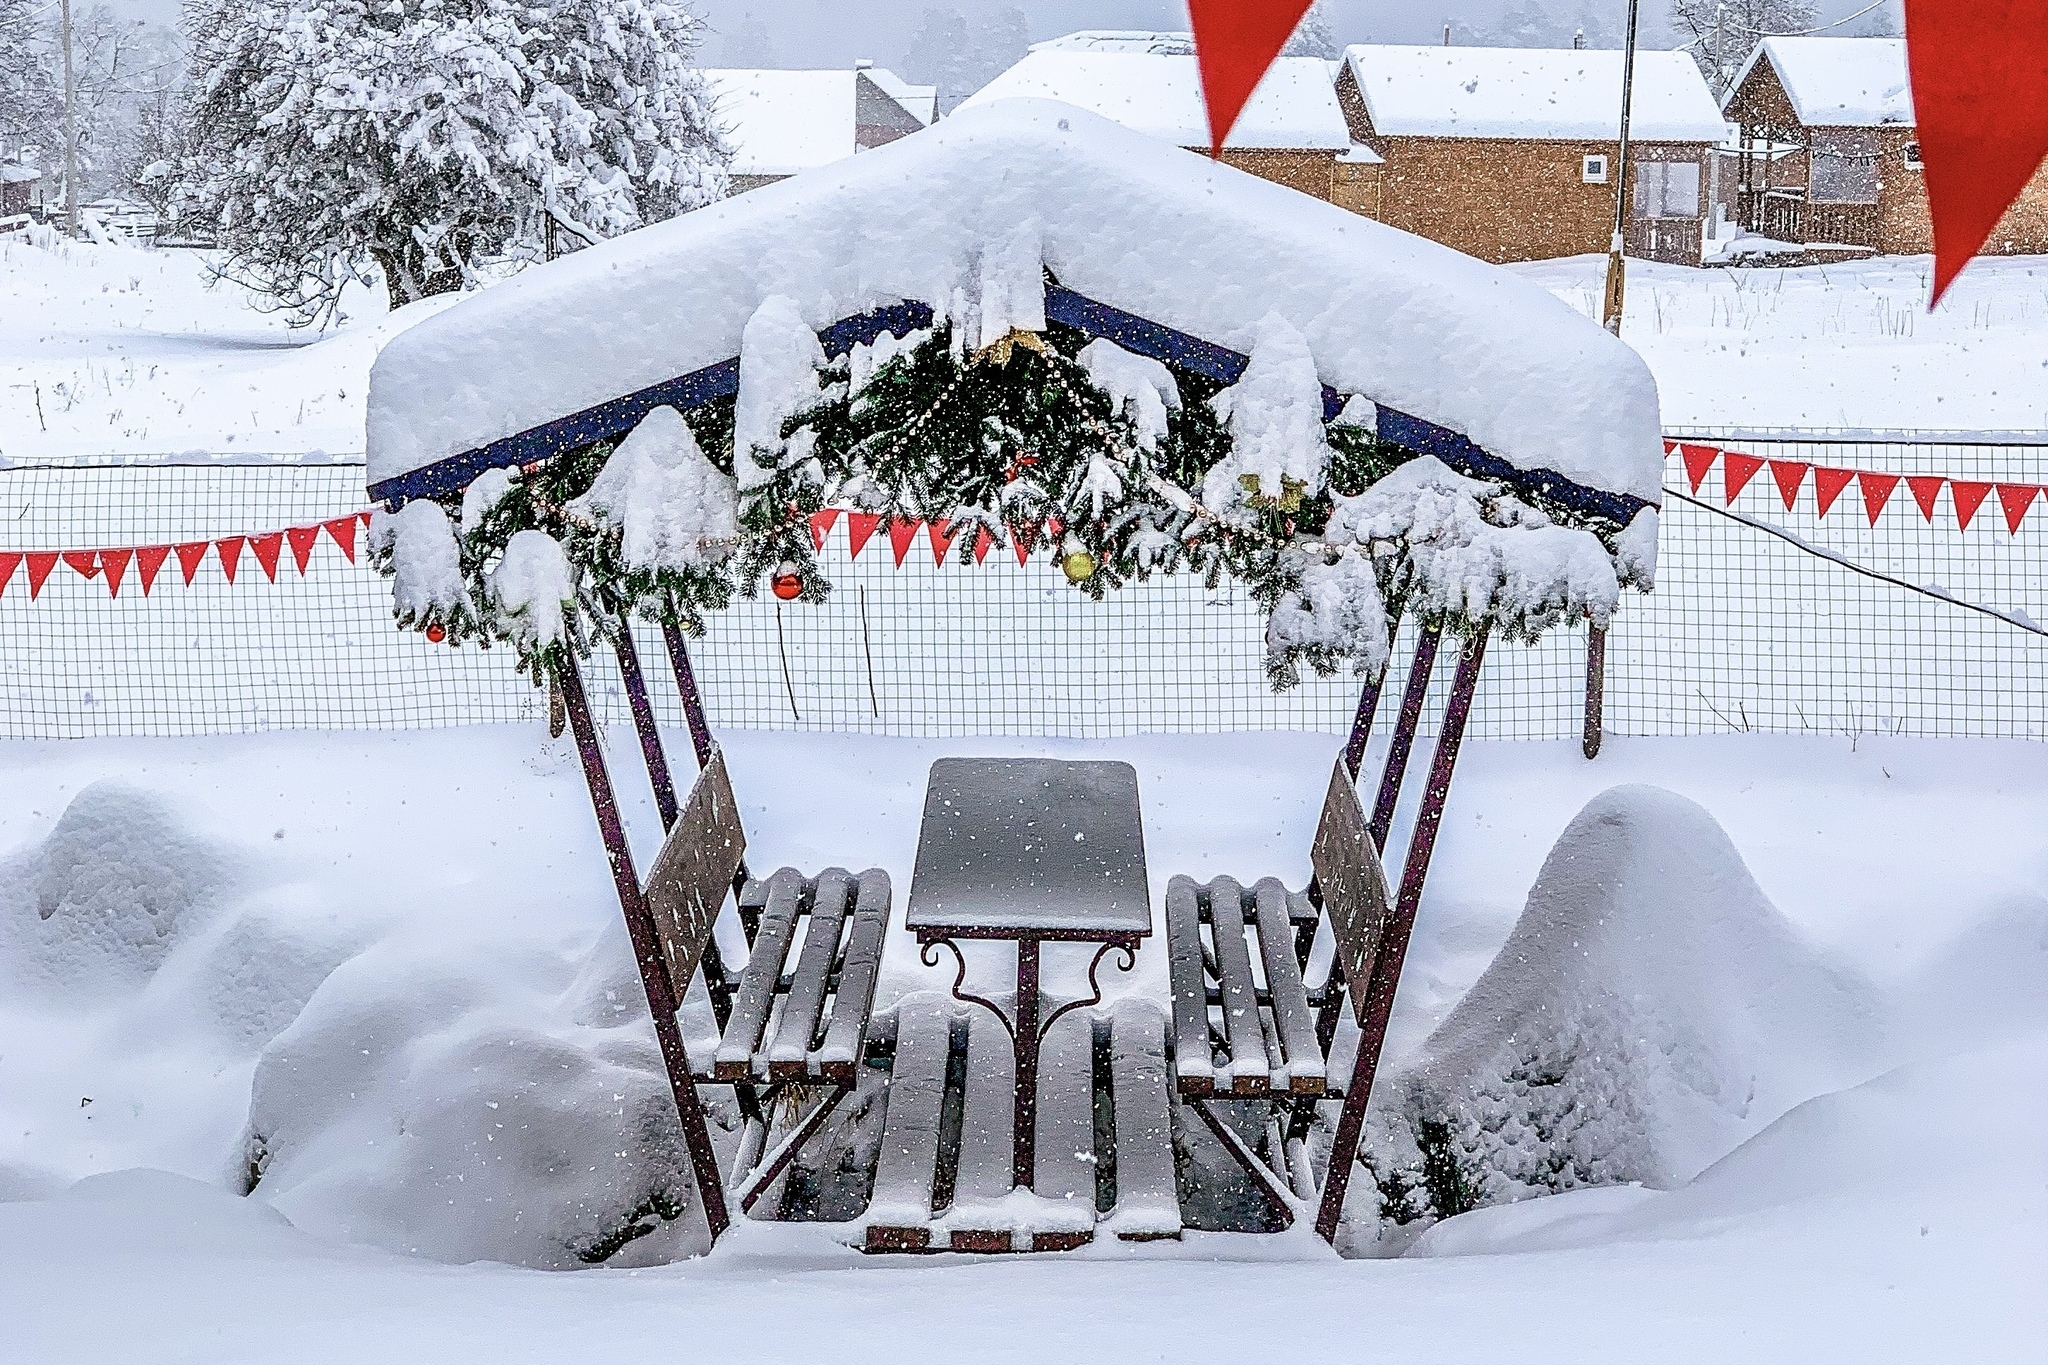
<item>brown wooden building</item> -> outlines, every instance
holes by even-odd
[[[1208,131],[1195,59],[1164,40],[1185,39],[1185,35],[1093,31],[1035,45],[1025,58],[965,101],[962,107],[1008,98],[1046,98],[1068,103],[1174,145],[1208,154]],[[1340,155],[1351,151],[1351,141],[1331,85],[1330,63],[1318,58],[1280,58],[1257,89],[1224,146],[1222,159],[1228,164],[1326,201],[1333,197]]]
[[[712,69],[704,72],[716,118],[734,152],[729,178],[733,193],[748,191],[892,142],[927,127],[935,116],[935,87],[911,85],[887,70],[863,63],[849,70]]]
[[[1623,58],[1617,51],[1362,45],[1348,48],[1335,84],[1351,138],[1371,154],[1355,154],[1339,164],[1335,200],[1343,206],[1496,263],[1605,252],[1612,236]],[[1696,65],[1681,52],[1639,52],[1634,96],[1627,248],[1634,256],[1681,264],[1700,262],[1711,148],[1726,136],[1725,124]]]
[[[1734,160],[1737,220],[1751,232],[1781,241],[1886,254],[1931,252],[1932,239],[1903,39],[1798,37],[1764,39],[1754,51],[1725,101],[1726,115],[1740,126],[1740,152]],[[2048,253],[2048,168],[2041,169],[1983,247],[1986,254]]]

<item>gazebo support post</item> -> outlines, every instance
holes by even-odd
[[[1441,627],[1425,626],[1420,633],[1404,691],[1401,707],[1368,829],[1376,849],[1384,851],[1412,751],[1441,639]]]
[[[581,675],[572,653],[564,649],[555,672],[565,702],[617,893],[637,960],[699,1194],[713,1242],[726,1231],[730,1222],[715,1151],[696,1091],[676,1015],[678,1001],[640,885]]]
[[[1375,959],[1359,1044],[1333,1143],[1314,1230],[1328,1242],[1334,1243],[1399,980],[1487,646],[1487,627],[1481,625],[1462,652],[1418,817],[1410,842],[1391,922]]]
[[[1583,753],[1588,760],[1596,759],[1601,750],[1603,737],[1607,630],[1596,623],[1589,626],[1586,669]]]

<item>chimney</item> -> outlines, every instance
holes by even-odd
[[[1574,50],[1584,50],[1586,43],[1584,29],[1581,27],[1576,30],[1574,35],[1573,42]]]
[[[874,68],[875,64],[874,59],[864,58],[855,60],[854,69],[858,71],[870,70]]]
[[[1447,47],[1451,45],[1451,23],[1447,20],[1443,27],[1443,37],[1442,42],[1443,46]]]

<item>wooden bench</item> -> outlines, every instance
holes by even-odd
[[[1347,1094],[1349,1082],[1330,1071],[1329,1054],[1346,990],[1357,1022],[1363,1025],[1374,968],[1392,913],[1387,881],[1348,769],[1340,756],[1334,767],[1312,847],[1313,883],[1304,891],[1290,891],[1275,877],[1262,878],[1248,887],[1228,876],[1202,884],[1182,875],[1171,880],[1165,901],[1172,1005],[1172,1070],[1176,1095],[1200,1114],[1210,1130],[1267,1193],[1287,1221],[1315,1186],[1305,1167],[1304,1130],[1316,1099]],[[1263,1159],[1206,1106],[1215,1101],[1293,1101],[1294,1113]],[[1343,973],[1312,989],[1305,980],[1317,924],[1326,919]]]
[[[755,925],[751,950],[732,994],[730,1013],[709,1056],[690,1058],[691,1082],[767,1087],[753,1104],[738,1163],[753,1170],[734,1181],[742,1211],[750,1210],[854,1085],[866,1047],[892,892],[889,876],[877,868],[856,875],[834,867],[812,878],[786,867],[765,878],[741,878],[746,842],[721,751],[713,749],[648,876],[643,898],[674,1001],[680,1001],[703,961],[719,911],[734,891],[743,923]],[[825,1087],[825,1094],[767,1150],[774,1101],[792,1086]]]

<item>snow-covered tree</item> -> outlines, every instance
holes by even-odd
[[[1015,8],[1005,8],[984,19],[970,22],[956,8],[927,8],[901,62],[903,73],[912,80],[937,86],[941,111],[949,111],[1025,55],[1029,42],[1029,29],[1022,12]]]
[[[723,194],[728,153],[712,120],[702,79],[688,64],[703,27],[694,14],[664,0],[196,0],[190,15],[194,92],[172,184],[181,229],[212,236],[224,253],[223,274],[253,287],[306,321],[330,308],[343,284],[377,266],[394,306],[458,288],[488,264],[537,257],[552,222],[563,245],[594,242],[701,205]]]
[[[51,64],[39,39],[37,11],[40,7],[32,0],[0,0],[0,158],[11,159],[33,151],[55,116],[61,96]]]
[[[1672,0],[1669,20],[1682,48],[1692,54],[1717,97],[1726,93],[1757,43],[1764,37],[1796,33],[1814,29],[1819,15],[1810,0]]]
[[[725,35],[722,46],[721,62],[726,68],[749,69],[769,69],[778,66],[778,58],[772,35],[764,23],[749,11],[743,13],[740,19]]]
[[[1327,15],[1325,0],[1315,0],[1295,30],[1281,55],[1296,57],[1317,57],[1332,60],[1342,57],[1342,45],[1336,40]]]

